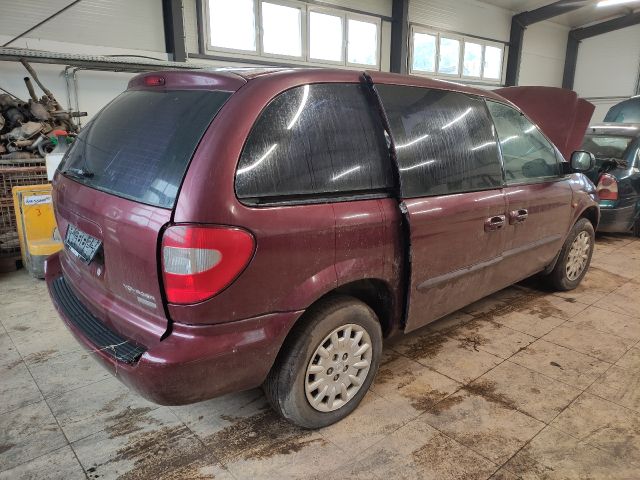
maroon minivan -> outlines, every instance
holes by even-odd
[[[262,385],[273,407],[288,420],[307,428],[326,426],[350,414],[365,394],[378,368],[384,338],[416,329],[510,284],[541,272],[559,290],[576,288],[589,267],[599,215],[593,185],[580,173],[592,167],[593,157],[585,152],[573,153],[570,164],[525,113],[500,95],[451,83],[377,72],[305,69],[295,70],[186,71],[143,74],[131,79],[128,89],[97,114],[79,135],[53,179],[56,215],[66,248],[46,261],[46,279],[53,302],[69,329],[122,381],[159,404],[184,404]]]

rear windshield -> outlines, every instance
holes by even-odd
[[[103,109],[80,133],[60,168],[62,173],[90,187],[125,198],[164,208],[172,208],[180,185],[190,160],[199,142],[211,121],[231,94],[231,92],[194,90],[172,91],[143,91],[125,91]]]
[[[584,140],[582,147],[583,149],[592,153],[596,156],[597,159],[606,159],[610,158],[623,159],[626,150],[633,139],[632,137],[607,135],[587,135]]]

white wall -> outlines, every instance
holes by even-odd
[[[520,68],[519,85],[536,85],[558,87],[562,87],[564,64],[569,28],[549,21],[545,21],[530,26],[525,30]]]
[[[458,0],[454,1],[444,0],[409,0],[409,22],[424,25],[439,30],[449,30],[465,34],[484,37],[505,42],[509,40],[510,24],[513,13],[508,10],[474,0]]]
[[[589,99],[597,106],[593,117],[593,121],[602,121],[608,109],[613,105],[619,102],[625,97],[629,97],[637,93],[635,90],[640,70],[640,25],[637,25],[581,41],[579,49],[574,88],[582,96]]]
[[[39,28],[10,44],[11,48],[28,48],[70,54],[99,55],[140,55],[167,61],[168,57],[165,50],[164,33],[161,2],[157,0],[83,0]],[[0,0],[0,46],[61,8],[70,3],[68,0]],[[129,73],[104,72],[80,70],[77,74],[79,107],[81,111],[87,111],[90,117],[126,88],[127,82],[134,75]],[[31,64],[45,86],[50,89],[63,106],[69,107],[66,83],[63,73],[65,65]],[[28,94],[22,78],[28,74],[20,63],[0,61],[0,86],[23,99],[28,99]],[[38,96],[42,94],[34,83]],[[86,122],[88,118],[82,118],[81,122]]]

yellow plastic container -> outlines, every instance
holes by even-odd
[[[62,249],[62,243],[55,221],[50,184],[13,187],[12,192],[15,211],[17,228],[20,244],[22,260],[25,267],[35,278],[44,278],[44,261],[50,255]]]

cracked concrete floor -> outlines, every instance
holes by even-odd
[[[382,367],[370,392],[355,413],[342,422],[319,431],[303,431],[282,421],[269,410],[259,389],[184,407],[159,407],[138,397],[104,371],[71,337],[53,311],[43,282],[32,279],[22,271],[0,276],[0,479],[41,478],[76,479],[216,478],[223,479],[287,478],[526,479],[639,479],[640,471],[640,239],[624,236],[600,236],[590,271],[577,291],[559,294],[545,292],[534,280],[508,288],[429,326],[386,345]]]

